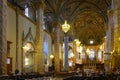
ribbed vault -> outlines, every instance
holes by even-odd
[[[54,28],[53,23],[58,22],[61,24],[63,24],[64,20],[67,20],[71,26],[71,30],[69,31],[69,35],[73,37],[71,38],[79,38],[81,40],[82,44],[89,45],[89,40],[93,40],[95,41],[94,45],[96,45],[101,44],[105,35],[107,22],[108,20],[107,15],[107,11],[110,7],[111,3],[111,0],[44,0],[43,1],[45,4],[46,5],[44,14],[45,16],[45,21],[48,28],[51,33],[52,33],[53,29]],[[33,9],[35,8],[35,4],[43,0],[18,0],[17,1],[19,6],[24,7],[25,4],[29,4],[28,5],[33,7]]]
[[[82,44],[89,45],[89,41],[92,40],[94,41],[94,45],[97,45],[102,43],[105,36],[106,28],[107,27],[106,25],[108,20],[107,19],[107,11],[110,7],[110,4],[111,0],[54,0],[48,1],[50,0],[45,0],[45,2],[47,6],[46,5],[45,15],[49,23],[50,20],[50,22],[59,21],[61,24],[65,21],[63,20],[67,20],[71,25],[71,29],[69,34],[73,37],[75,38],[79,38],[82,43]]]
[[[104,18],[103,20],[102,15],[97,13],[93,11],[85,11],[78,15],[77,18],[74,19],[73,22],[74,29],[73,30],[75,31],[73,31],[76,37],[78,37],[80,39],[81,43],[89,45],[89,41],[92,40],[94,41],[94,45],[95,43],[96,45],[102,43],[103,39],[104,35],[105,37],[106,28]]]

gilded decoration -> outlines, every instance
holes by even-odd
[[[42,6],[44,6],[44,17],[45,23],[47,27],[48,31],[52,32],[55,26],[53,25],[55,21],[56,22],[62,24],[63,24],[64,20],[67,20],[68,22],[71,26],[71,28],[68,34],[73,38],[80,38],[83,44],[89,45],[89,40],[91,39],[95,40],[95,41],[94,45],[101,44],[103,41],[103,37],[105,36],[105,32],[106,28],[105,23],[107,24],[107,11],[111,4],[111,0],[100,0],[102,1],[96,0],[41,0],[43,1],[37,0],[25,0],[27,1],[22,0],[18,0],[17,3],[21,8],[24,8],[25,5],[32,6],[33,10],[35,8],[37,3]],[[42,4],[42,5],[40,4],[41,2]]]
[[[96,43],[93,44],[97,44],[95,45],[102,43],[103,41],[103,39],[105,35],[106,29],[105,22],[101,15],[95,12],[91,11],[87,12],[89,11],[87,11],[82,13],[73,21],[75,25],[74,24],[74,28],[75,26],[74,31],[77,37],[79,37],[82,44],[89,44],[89,41],[92,40]]]

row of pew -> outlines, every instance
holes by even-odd
[[[42,79],[49,77],[46,75],[41,74],[37,75],[39,74],[35,75],[28,74],[26,75],[19,75],[7,76],[0,76],[0,80],[35,80],[33,79],[38,80],[39,79],[40,80],[44,80]]]
[[[117,76],[95,76],[87,77],[76,75],[72,75],[74,76],[69,76],[64,78],[63,80],[117,80]]]

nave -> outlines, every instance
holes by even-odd
[[[22,80],[29,79],[41,79],[45,80],[49,79],[68,80],[90,80],[94,79],[98,80],[100,79],[113,80],[118,78],[120,73],[120,15],[120,0],[0,0],[0,80],[15,80],[15,79],[19,80],[24,79]]]

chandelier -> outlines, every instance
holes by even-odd
[[[70,27],[71,26],[67,23],[66,19],[65,22],[62,26],[62,30],[66,33],[69,31]]]

